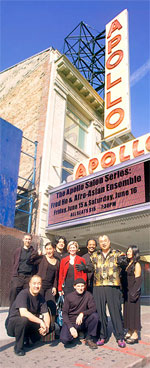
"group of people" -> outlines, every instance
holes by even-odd
[[[112,249],[108,235],[99,236],[99,247],[95,239],[89,239],[86,244],[87,248],[87,253],[82,257],[76,254],[79,250],[79,244],[75,241],[71,241],[67,244],[65,237],[57,237],[55,245],[49,241],[45,246],[45,251],[43,255],[41,250],[35,251],[31,245],[32,239],[31,234],[26,234],[23,239],[23,247],[16,249],[13,262],[13,274],[10,292],[10,307],[8,316],[6,322],[6,328],[9,336],[14,336],[16,340],[14,350],[15,354],[22,356],[25,354],[24,345],[28,346],[30,342],[34,342],[46,335],[55,328],[56,324],[57,307],[57,301],[61,295],[64,299],[62,310],[63,322],[60,333],[60,340],[65,344],[69,343],[78,337],[82,331],[85,335],[85,344],[92,349],[96,349],[100,346],[104,345],[108,340],[108,320],[106,312],[106,304],[108,307],[113,327],[114,335],[119,347],[124,348],[126,343],[131,344],[138,343],[138,332],[141,328],[140,317],[140,305],[141,271],[139,251],[136,246],[129,246],[125,254],[118,250]],[[123,319],[121,309],[122,295],[124,299]]]

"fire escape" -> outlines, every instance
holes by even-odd
[[[23,231],[29,232],[30,234],[31,230],[32,217],[33,205],[36,194],[35,189],[36,167],[37,146],[38,142],[36,141],[34,142],[29,139],[28,139],[23,136],[23,140],[27,142],[28,141],[32,147],[32,151],[34,151],[34,154],[32,154],[25,152],[21,150],[21,156],[25,157],[25,155],[29,161],[30,159],[31,167],[30,174],[26,177],[18,176],[18,180],[17,197],[16,201],[15,220],[15,228],[17,228]]]

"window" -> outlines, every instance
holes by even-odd
[[[62,170],[62,183],[64,180],[65,182],[67,178],[70,174],[71,176],[72,169],[75,167],[70,163],[68,161],[64,160],[63,162],[63,166],[64,168]],[[69,170],[70,168],[71,170]]]
[[[68,108],[66,116],[65,129],[65,135],[64,133],[65,139],[78,148],[83,150],[84,152],[86,149],[86,143],[88,131],[87,129],[87,125],[78,117],[70,110]]]

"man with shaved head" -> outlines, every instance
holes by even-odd
[[[44,336],[48,333],[50,324],[50,317],[45,299],[44,299],[40,293],[42,283],[41,276],[35,275],[29,280],[29,289],[23,289],[17,296],[10,309],[5,325],[9,336],[15,337],[16,341],[15,342],[14,351],[16,355],[21,356],[25,356],[24,346],[25,340],[28,341],[29,337],[33,343],[40,339],[41,336]]]
[[[124,348],[125,346],[124,337],[124,333],[122,321],[121,308],[121,301],[120,278],[120,268],[118,265],[118,259],[121,254],[120,250],[115,250],[111,248],[110,241],[107,235],[104,235],[99,237],[100,250],[94,253],[91,257],[91,259],[94,269],[93,295],[94,297],[100,321],[100,337],[96,345],[101,346],[106,342],[108,337],[107,326],[106,304],[107,304],[112,322],[113,327],[115,336],[119,347]]]

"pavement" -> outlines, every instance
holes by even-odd
[[[61,368],[135,368],[139,368],[143,367],[150,368],[150,306],[142,305],[141,310],[142,329],[138,344],[128,345],[123,349],[118,347],[112,331],[111,321],[109,321],[109,331],[110,337],[108,342],[103,346],[95,350],[91,350],[88,346],[85,345],[85,341],[83,339],[80,343],[74,343],[66,348],[64,346],[58,339],[50,343],[45,343],[39,342],[31,348],[26,349],[26,353],[24,357],[19,357],[14,354],[14,338],[8,337],[5,328],[4,323],[8,313],[8,308],[0,307],[0,340],[1,356],[0,367],[5,368]]]

